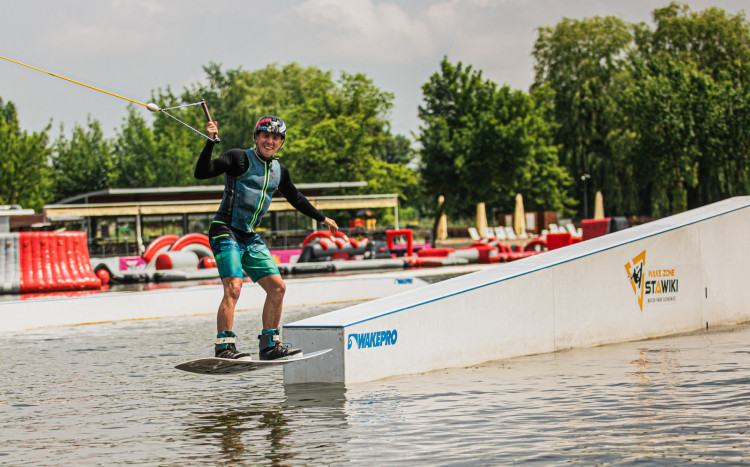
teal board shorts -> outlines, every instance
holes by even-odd
[[[275,262],[268,248],[257,233],[239,234],[224,223],[213,222],[209,231],[209,242],[216,261],[219,272],[221,278],[230,277],[243,278],[243,270],[255,282],[267,276],[280,274]]]

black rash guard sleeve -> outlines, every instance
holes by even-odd
[[[294,208],[303,214],[319,222],[325,220],[326,216],[315,208],[304,195],[301,194],[292,181],[287,168],[279,162],[281,170],[281,177],[278,190]]]
[[[226,173],[231,176],[236,177],[246,172],[249,167],[246,153],[240,149],[232,149],[224,153],[216,159],[211,159],[212,151],[215,144],[211,141],[207,141],[197,161],[194,173],[195,179],[209,179]]]

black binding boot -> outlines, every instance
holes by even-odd
[[[237,359],[245,357],[250,357],[250,354],[237,351],[235,344],[236,340],[235,332],[227,330],[229,331],[224,331],[218,334],[215,343],[215,358]]]
[[[273,360],[299,354],[302,353],[300,349],[291,348],[280,342],[279,333],[279,329],[270,329],[262,331],[261,335],[258,336],[259,340],[259,358],[262,360]]]

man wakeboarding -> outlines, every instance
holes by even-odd
[[[217,314],[217,336],[215,342],[215,357],[233,359],[250,356],[236,349],[237,336],[233,331],[234,312],[243,284],[243,271],[266,292],[262,316],[262,329],[259,337],[259,359],[272,360],[298,354],[301,350],[288,347],[280,341],[279,329],[286,286],[268,248],[255,230],[260,225],[262,216],[268,211],[274,191],[278,190],[296,210],[324,225],[334,234],[339,230],[336,222],[317,210],[299,191],[293,183],[287,169],[275,155],[285,141],[286,125],[279,117],[266,116],[259,119],[254,130],[255,147],[250,149],[231,149],[212,160],[214,141],[208,139],[197,161],[194,176],[198,179],[206,179],[225,174],[225,186],[222,201],[209,229],[209,242],[216,260],[223,287],[223,296]],[[218,139],[217,121],[210,121],[205,128],[212,139]]]

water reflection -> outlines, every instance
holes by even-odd
[[[289,426],[289,418],[285,415],[283,406],[261,404],[237,409],[216,408],[216,412],[209,413],[203,412],[193,413],[188,422],[188,438],[219,446],[221,460],[227,462],[249,459],[259,460],[261,458],[271,461],[274,465],[280,465],[291,457],[286,448],[286,439],[294,432]]]
[[[285,396],[281,402],[269,403],[278,393],[273,395],[280,387],[266,388],[270,391],[265,394],[262,388],[254,388],[251,397],[257,400],[248,404],[246,400],[240,401],[242,407],[217,406],[212,412],[194,411],[186,421],[187,438],[218,447],[221,461],[230,463],[240,461],[269,462],[273,465],[287,465],[292,460],[300,456],[306,457],[311,451],[320,450],[333,459],[342,459],[342,453],[337,451],[337,446],[348,439],[346,435],[347,422],[345,413],[346,389],[343,384],[299,384],[284,387]]]
[[[326,408],[330,409],[329,414],[333,416],[338,413],[341,419],[345,420],[344,410],[344,406],[346,402],[346,386],[342,383],[303,383],[301,384],[293,384],[285,386],[286,401],[286,405],[290,407],[315,408]]]
[[[348,395],[347,388],[342,384],[306,383],[285,386],[285,404],[287,413],[293,414],[297,423],[297,433],[304,441],[295,438],[297,459],[305,463],[326,464],[351,463],[352,456],[347,447],[354,435],[350,431],[350,423],[347,413]]]

